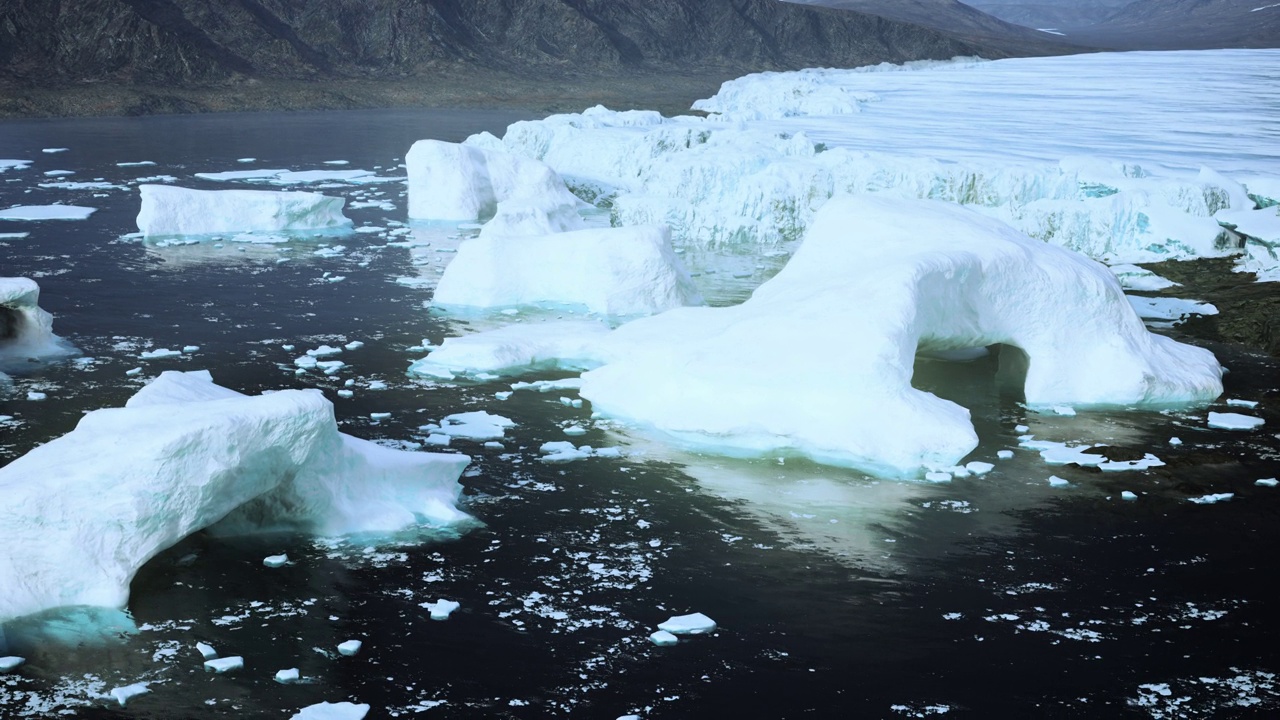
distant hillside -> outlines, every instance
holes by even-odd
[[[963,41],[998,49],[1012,55],[1042,55],[1078,52],[1082,49],[1069,43],[1065,39],[1001,19],[957,0],[786,0],[794,2],[873,15],[896,21],[908,22],[932,28]]]
[[[438,90],[453,98],[483,102],[487,83],[500,95],[553,91],[557,84],[585,83],[606,93],[623,78],[644,76],[651,85],[667,74],[676,88],[693,77],[712,92],[717,81],[750,71],[861,64],[963,55],[1004,56],[1009,50],[956,39],[930,29],[863,14],[808,8],[770,0],[97,0],[75,3],[58,0],[0,0],[0,113],[19,114],[112,112],[112,107],[94,108],[94,99],[115,88],[149,97],[124,112],[234,108],[237,102],[248,105],[337,107],[395,102],[395,97],[375,98],[377,87],[395,87],[395,95],[411,105]],[[200,88],[224,96],[201,106]],[[78,93],[90,99],[73,108],[64,99]]]
[[[1073,2],[1010,2],[979,0],[966,0],[966,4],[1002,20],[1029,28],[1064,29],[1074,29],[1102,22],[1132,0],[1077,0]]]
[[[1135,0],[1100,23],[1068,32],[1068,39],[1107,48],[1143,50],[1237,48],[1280,48],[1280,0]]]

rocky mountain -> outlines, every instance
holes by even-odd
[[[852,66],[876,62],[971,55],[1002,56],[1012,52],[1006,48],[958,39],[930,29],[867,14],[806,7],[769,0],[0,0],[0,113],[40,113],[40,93],[101,95],[111,88],[146,89],[154,105],[125,111],[201,109],[194,88],[231,92],[249,104],[256,84],[273,88],[269,96],[308,82],[313,106],[387,103],[368,95],[378,87],[395,86],[402,95],[445,89],[462,96],[477,93],[477,82],[501,86],[584,82],[584,78],[644,77],[655,85],[661,76],[727,79],[743,72],[813,66]]]
[[[873,15],[896,21],[907,22],[935,29],[964,41],[987,47],[996,48],[1011,55],[1037,55],[1079,52],[1081,48],[1068,43],[1065,39],[1001,19],[971,5],[954,0],[789,0],[794,2]]]

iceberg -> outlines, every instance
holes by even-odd
[[[35,281],[27,278],[0,278],[0,380],[4,377],[4,372],[30,367],[31,360],[54,359],[78,354],[78,350],[52,332],[52,315],[38,306],[40,288]]]
[[[702,304],[702,299],[688,273],[671,247],[669,230],[663,225],[619,228],[592,229],[535,237],[480,237],[464,241],[438,283],[433,302],[437,305],[492,307],[546,303],[585,306],[590,312],[614,316],[654,314],[680,306]]]
[[[293,231],[300,232],[347,230],[353,223],[341,213],[346,199],[307,192],[244,190],[207,191],[164,185],[144,184],[139,186],[141,197],[141,209],[137,219],[138,228],[146,237],[224,233]]]
[[[833,195],[877,192],[961,203],[1003,220],[1032,237],[1114,263],[1239,254],[1239,243],[1220,223],[1220,210],[1247,211],[1277,195],[1273,157],[1240,149],[1267,132],[1278,93],[1241,80],[1255,68],[1277,63],[1280,50],[1097,54],[988,61],[968,59],[844,70],[821,69],[749,75],[726,83],[716,95],[693,105],[711,116],[664,118],[656,113],[612,112],[602,108],[511,124],[501,140],[481,133],[465,143],[492,150],[499,148],[547,163],[576,191],[607,198],[614,225],[667,223],[679,244],[768,243],[800,237],[820,206]],[[1251,254],[1260,268],[1280,266],[1260,245]]]
[[[89,412],[70,433],[34,449],[0,470],[0,519],[8,540],[0,550],[0,621],[65,606],[125,607],[132,577],[147,560],[193,532],[218,524],[214,530],[231,533],[290,527],[328,535],[362,532],[389,532],[420,523],[438,527],[454,525],[468,518],[455,507],[461,489],[457,481],[470,459],[466,456],[399,451],[337,432],[332,404],[317,390],[290,390],[250,397],[215,384],[207,370],[187,373],[166,372],[129,399],[124,407]]]
[[[585,228],[579,211],[591,207],[570,192],[559,175],[543,163],[502,150],[433,140],[420,140],[413,145],[405,158],[408,180],[408,215],[411,219],[462,222],[488,221],[482,231],[486,235],[543,235]]]
[[[721,308],[687,307],[636,320],[605,333],[566,323],[498,330],[446,341],[424,361],[445,367],[489,372],[548,365],[548,353],[560,352],[560,365],[594,368],[583,375],[580,393],[597,412],[653,428],[687,444],[727,454],[794,453],[819,461],[894,476],[915,476],[932,469],[953,467],[978,444],[967,409],[911,386],[915,354],[1004,344],[1000,359],[1010,372],[1025,372],[1024,398],[1031,407],[1158,406],[1208,403],[1222,393],[1221,368],[1212,353],[1148,332],[1109,269],[1079,254],[1029,238],[1001,222],[950,203],[864,195],[833,199],[819,212],[790,263],[741,305]]]
[[[0,209],[0,220],[23,220],[32,221],[55,220],[84,220],[96,211],[96,208],[68,205],[52,204],[54,205],[28,206],[17,206],[6,209]]]

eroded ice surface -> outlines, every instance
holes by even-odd
[[[352,222],[342,214],[345,198],[327,196],[316,193],[245,190],[205,191],[165,185],[145,184],[139,187],[141,195],[141,209],[137,218],[138,229],[147,237],[225,233],[292,232],[332,231],[350,228]]]
[[[52,332],[52,316],[39,307],[39,285],[29,278],[0,278],[0,378],[4,378],[2,373],[30,367],[30,361],[63,357],[78,354],[77,350]]]
[[[166,372],[131,398],[125,407],[88,412],[72,432],[37,448],[0,469],[0,522],[9,540],[0,549],[0,620],[69,605],[124,607],[133,575],[152,556],[193,532],[220,522],[227,532],[279,527],[298,527],[325,534],[393,531],[419,522],[442,526],[467,519],[455,506],[461,488],[456,481],[470,460],[465,456],[398,451],[337,432],[331,403],[318,391],[290,390],[250,397],[214,384],[208,372]]]
[[[579,353],[572,363],[601,366],[583,375],[581,394],[599,412],[658,429],[685,442],[732,454],[795,452],[823,462],[900,475],[953,466],[978,443],[966,409],[911,387],[915,353],[1007,344],[1028,355],[1024,391],[1032,407],[1204,404],[1221,394],[1221,368],[1211,353],[1148,332],[1126,299],[1116,278],[1104,267],[1076,253],[1033,240],[1002,223],[948,203],[860,195],[830,201],[818,215],[792,261],[741,305],[724,308],[683,308],[627,323],[611,333],[580,335],[588,325],[545,325],[542,341],[534,328],[481,333],[466,343],[470,360],[504,365],[471,370],[495,370],[534,366],[548,348]],[[447,342],[427,361],[446,366],[460,361]]]
[[[1256,74],[1280,61],[1278,50],[1223,50],[1194,52],[1110,53],[984,61],[972,59],[751,75],[726,83],[715,96],[694,104],[711,118],[664,118],[653,112],[611,112],[601,108],[512,125],[500,141],[490,135],[472,136],[469,145],[504,148],[547,163],[583,194],[610,197],[616,224],[667,222],[680,240],[711,243],[799,237],[819,207],[834,194],[876,192],[964,203],[1008,222],[1033,237],[1115,262],[1138,262],[1239,252],[1214,214],[1247,210],[1276,198],[1274,153],[1256,139],[1268,137],[1280,88]],[[1246,251],[1256,264],[1277,266],[1275,241],[1247,238]]]

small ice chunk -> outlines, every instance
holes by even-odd
[[[288,684],[296,682],[300,679],[300,671],[296,668],[292,668],[290,669],[284,669],[277,671],[274,677],[275,682],[282,684]]]
[[[514,427],[515,423],[508,418],[480,411],[453,414],[443,418],[440,433],[459,438],[478,441],[501,440],[504,436],[506,428]]]
[[[1259,479],[1255,481],[1255,485],[1259,486],[1270,487],[1276,487],[1280,482],[1275,478],[1266,478],[1264,479]]]
[[[364,720],[370,709],[370,705],[345,702],[335,703],[324,702],[308,706],[292,716],[289,720]]]
[[[287,564],[288,560],[287,554],[280,554],[266,557],[263,561],[264,566],[271,568],[278,568]]]
[[[217,651],[210,645],[203,642],[196,642],[196,648],[204,660],[209,660],[217,657]]]
[[[1029,426],[1024,425],[1020,424],[1015,426],[1015,431],[1019,433],[1026,433],[1030,430]]]
[[[371,420],[378,421],[389,419],[391,417],[391,413],[387,412],[375,412],[370,414]]]
[[[25,663],[25,658],[17,656],[5,656],[0,658],[0,673],[9,672],[19,667]]]
[[[187,345],[182,348],[182,353],[194,353],[200,351],[200,346],[194,345]]]
[[[1130,501],[1136,500],[1138,497],[1136,494],[1130,491],[1124,491],[1121,493],[1121,497],[1123,500]]]
[[[504,401],[510,398],[513,392],[509,391],[499,391],[494,393],[495,397],[499,400]]]
[[[653,633],[649,636],[649,640],[655,645],[661,647],[676,645],[679,640],[676,635],[666,631],[660,630]]]
[[[213,659],[205,661],[204,666],[207,671],[212,671],[219,674],[235,670],[243,669],[244,664],[242,656],[233,656],[231,657]]]
[[[1184,443],[1180,438],[1175,436],[1170,438],[1169,443],[1172,446],[1178,446]]]
[[[1056,476],[1051,476],[1048,480],[1048,484],[1052,487],[1067,487],[1070,483],[1066,480]]]
[[[1014,456],[1014,452],[1011,450],[1000,450],[996,452],[999,459],[1012,459]]]
[[[443,447],[451,444],[452,436],[438,433],[431,433],[425,440],[425,444]]]
[[[1256,408],[1259,403],[1256,401],[1251,401],[1239,399],[1229,399],[1226,401],[1228,406],[1241,407],[1251,409]]]
[[[1208,426],[1212,428],[1231,430],[1250,430],[1263,426],[1265,421],[1261,418],[1235,413],[1226,413],[1208,412]]]
[[[676,635],[683,635],[688,634],[692,635],[710,633],[716,629],[716,622],[700,612],[682,616],[674,616],[658,626],[659,629]]]
[[[361,341],[352,341],[343,346],[347,350],[355,350],[363,347],[364,343]]]
[[[47,394],[42,392],[34,391],[28,391],[26,396],[28,401],[42,401],[47,399]]]
[[[324,344],[317,348],[305,351],[307,355],[316,358],[339,354],[343,352],[342,348],[334,347]]]
[[[925,481],[937,483],[947,483],[952,481],[953,477],[951,473],[938,471],[934,471],[925,473]]]
[[[580,426],[575,424],[565,428],[563,431],[565,435],[572,436],[580,436],[586,434],[587,430]]]
[[[980,476],[991,472],[995,466],[990,463],[978,461],[973,461],[966,464],[964,467],[969,473]]]
[[[484,442],[483,447],[490,449],[502,450],[506,448],[502,443],[495,441]]]
[[[339,397],[346,398],[351,398],[354,396],[354,392],[350,390],[340,389],[336,393]]]
[[[1052,406],[1052,411],[1056,414],[1062,416],[1075,416],[1076,412],[1073,407],[1065,405]]]
[[[431,620],[443,621],[448,619],[452,613],[460,607],[460,603],[445,599],[440,599],[433,603],[422,603],[419,607],[429,610]]]
[[[110,695],[115,698],[121,707],[126,707],[128,699],[149,693],[150,691],[146,683],[140,683],[142,682],[115,688],[109,691]]]
[[[354,656],[359,652],[362,646],[362,641],[353,639],[344,642],[338,645],[337,648],[339,653],[345,656]]]
[[[173,350],[166,348],[161,348],[148,351],[143,351],[139,357],[144,360],[149,359],[156,359],[181,356],[182,352],[177,350]]]
[[[63,147],[56,147],[52,148],[43,148],[41,152],[51,154],[65,152],[69,150],[69,148]]]
[[[1188,498],[1190,502],[1198,504],[1213,504],[1232,499],[1235,493],[1215,493],[1193,498]]]

